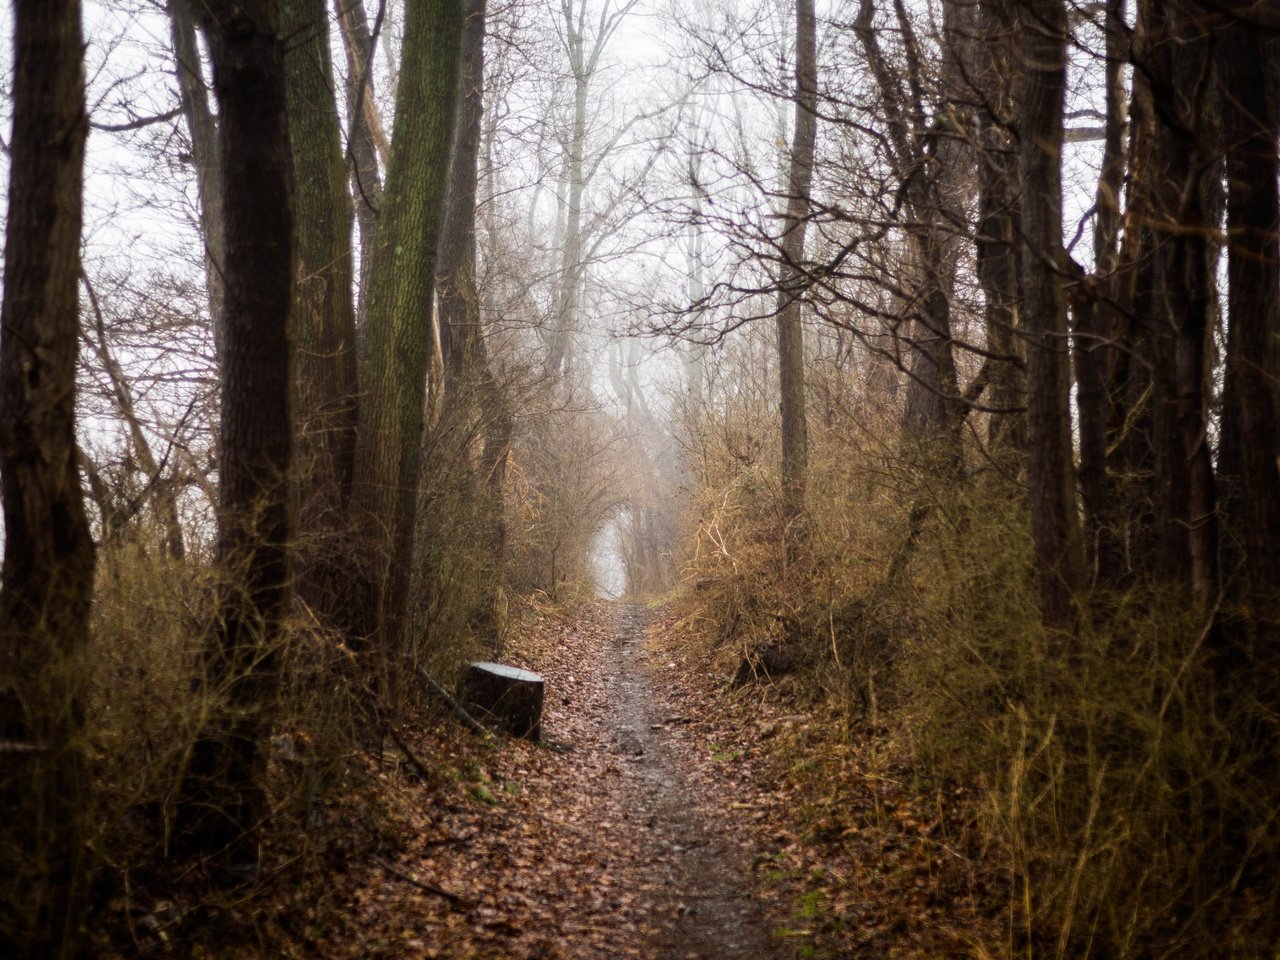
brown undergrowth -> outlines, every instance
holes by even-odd
[[[720,755],[735,771],[735,806],[747,811],[763,844],[753,865],[759,890],[788,917],[779,933],[793,940],[800,956],[819,958],[931,958],[971,956],[977,946],[999,938],[1000,880],[984,862],[967,827],[971,791],[964,786],[931,781],[914,764],[901,732],[867,718],[851,723],[848,710],[806,678],[788,675],[773,682],[730,689],[739,651],[669,605],[651,628],[651,645],[682,665],[669,694],[682,711],[699,718],[690,733],[722,744]]]

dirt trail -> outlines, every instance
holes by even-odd
[[[654,678],[642,645],[646,620],[644,608],[632,606],[624,609],[602,678],[610,709],[600,720],[603,728],[616,730],[616,750],[626,762],[620,788],[611,799],[625,819],[643,830],[637,863],[642,885],[655,891],[654,914],[668,919],[650,932],[656,935],[651,956],[663,958],[768,958],[775,955],[759,905],[754,899],[741,851],[727,839],[724,823],[732,793],[708,796],[704,785],[691,779],[667,734],[673,719],[660,705],[653,691]]]
[[[410,838],[392,855],[360,864],[347,875],[342,920],[315,948],[316,955],[479,960],[613,960],[630,956],[650,960],[781,960],[792,951],[769,935],[779,919],[768,917],[753,889],[750,858],[758,840],[733,804],[739,797],[729,764],[716,759],[717,745],[705,743],[690,709],[674,698],[673,666],[655,660],[644,643],[645,608],[601,603],[568,625],[547,618],[532,629],[541,635],[512,661],[543,673],[548,691],[543,733],[552,747],[511,741],[489,750],[471,739],[454,755],[460,781],[455,788],[417,787],[407,799],[414,812],[401,831]],[[444,742],[424,742],[424,756],[449,749]]]

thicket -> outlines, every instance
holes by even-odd
[[[414,621],[400,661],[384,662],[353,646],[348,635],[323,623],[297,594],[275,644],[257,653],[278,663],[281,684],[260,707],[272,719],[257,779],[263,811],[255,862],[213,871],[185,847],[182,809],[192,754],[213,717],[227,709],[229,689],[209,682],[204,668],[208,631],[215,625],[219,580],[204,511],[194,511],[183,531],[186,550],[176,558],[165,547],[170,531],[148,506],[134,510],[99,546],[89,643],[83,656],[57,666],[84,677],[83,739],[71,746],[85,756],[87,781],[70,804],[84,838],[85,873],[92,878],[86,922],[95,951],[103,955],[146,955],[218,942],[271,952],[304,940],[325,870],[339,868],[346,858],[397,843],[384,812],[388,779],[433,777],[432,760],[413,753],[407,732],[442,709],[416,672],[421,669],[448,689],[468,660],[499,657],[511,614],[508,606],[531,593],[567,608],[595,587],[589,556],[596,530],[621,494],[597,437],[617,428],[607,417],[582,412],[560,429],[579,431],[581,460],[538,461],[532,443],[516,442],[498,509],[506,544],[497,559],[485,534],[493,522],[492,504],[475,480],[482,458],[474,436],[461,458],[428,458],[412,587]],[[6,854],[0,897],[12,912],[0,916],[0,942],[24,951],[22,916],[34,916],[48,890],[30,884],[32,872]],[[456,443],[455,424],[441,417],[424,432],[424,450],[433,454]],[[125,483],[109,499],[122,516],[135,492]],[[42,809],[40,797],[28,797],[14,814]]]
[[[830,717],[854,739],[905,743],[919,782],[969,786],[967,853],[1002,878],[1004,942],[974,944],[980,955],[1055,957],[1271,957],[1279,933],[1280,881],[1274,868],[1280,853],[1274,719],[1265,702],[1270,679],[1222,664],[1215,635],[1234,628],[1243,612],[1196,602],[1183,591],[1153,587],[1093,591],[1079,600],[1085,619],[1076,639],[1046,630],[1042,623],[1024,476],[1017,462],[989,457],[980,419],[971,432],[959,477],[918,470],[899,442],[900,405],[846,370],[815,365],[810,405],[811,478],[802,551],[789,559],[774,419],[764,352],[724,349],[708,402],[686,418],[680,431],[697,495],[688,505],[681,612],[730,669],[740,659],[783,648],[813,713]]]

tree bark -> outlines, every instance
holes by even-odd
[[[372,57],[372,39],[363,0],[334,0],[342,35],[347,62],[346,92],[348,133],[347,159],[348,173],[354,203],[360,254],[357,316],[362,323],[366,310],[371,271],[374,258],[374,241],[381,205],[382,184],[379,169],[377,148],[367,106],[372,104],[373,88],[370,72]]]
[[[1024,80],[1020,130],[1020,170],[1023,187],[1021,259],[1024,320],[1028,343],[1028,468],[1032,525],[1038,569],[1042,620],[1051,631],[1074,632],[1077,620],[1076,601],[1083,586],[1083,565],[1077,519],[1069,403],[1070,378],[1063,274],[1061,161],[1066,70],[1067,17],[1063,0],[1025,0],[1023,31]]]
[[[196,38],[196,25],[200,10],[194,0],[168,0],[167,7],[182,111],[191,143],[191,162],[195,166],[201,236],[205,250],[205,279],[214,338],[216,356],[220,359],[223,353],[224,329],[223,314],[224,310],[223,267],[225,260],[223,237],[220,150],[217,123],[209,106],[208,93]]]
[[[781,465],[784,521],[788,529],[787,538],[789,545],[799,534],[804,510],[808,470],[808,436],[805,394],[805,365],[801,302],[805,290],[804,251],[812,185],[817,123],[816,19],[813,0],[796,0],[796,55],[794,101],[794,123],[783,225],[776,320],[778,351],[782,442]]]
[[[361,599],[356,632],[392,663],[399,654],[406,609],[419,474],[427,366],[431,350],[431,325],[437,248],[443,217],[456,108],[463,13],[463,0],[416,0],[406,5],[403,50],[389,170],[372,258],[364,336],[362,391],[352,512],[365,555],[359,575],[368,591]]]
[[[1280,630],[1280,292],[1280,196],[1277,192],[1277,173],[1280,168],[1276,103],[1268,95],[1268,86],[1276,87],[1277,52],[1274,43],[1242,14],[1225,29],[1220,42],[1217,68],[1223,91],[1223,129],[1227,154],[1228,316],[1220,466],[1226,522],[1231,535],[1236,593],[1248,606],[1265,641],[1258,645],[1273,671],[1280,658],[1276,651]]]
[[[211,698],[210,716],[191,752],[180,820],[180,845],[223,871],[223,879],[247,879],[243,866],[256,864],[259,831],[266,812],[261,780],[266,762],[260,746],[267,733],[278,684],[282,630],[289,595],[292,528],[288,492],[292,463],[292,346],[289,335],[294,269],[291,161],[286,109],[284,51],[276,0],[205,0],[203,23],[214,67],[214,87],[219,106],[225,260],[225,353],[221,367],[221,458],[218,520],[216,617],[206,644],[202,694]]]
[[[298,513],[298,593],[328,623],[344,604],[348,559],[343,556],[346,511],[354,466],[357,412],[357,364],[351,244],[352,218],[335,100],[325,0],[285,0],[281,5],[281,34],[290,38],[285,59],[287,105],[293,161],[297,255],[293,321],[297,343],[298,389],[296,422]]]
[[[1020,340],[1017,335],[1019,251],[1016,233],[1019,218],[1016,147],[1005,130],[1014,112],[1012,26],[1008,0],[980,0],[978,7],[975,82],[982,93],[983,104],[978,111],[981,150],[978,161],[979,219],[976,240],[976,273],[984,295],[984,323],[991,368],[988,404],[993,410],[988,424],[988,446],[997,456],[1006,451],[1024,457],[1026,448],[1025,397],[1026,388]]]
[[[0,476],[3,485],[4,553],[0,601],[0,803],[6,812],[0,832],[5,868],[0,874],[0,954],[56,959],[78,955],[88,891],[84,825],[89,809],[89,779],[79,743],[84,723],[85,656],[94,570],[94,547],[81,493],[74,433],[83,168],[88,124],[84,106],[84,68],[80,0],[20,0],[15,6],[14,108],[0,342]]]

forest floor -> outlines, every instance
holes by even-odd
[[[309,931],[300,955],[340,958],[457,958],[461,960],[609,960],[636,956],[655,960],[970,956],[992,934],[991,912],[974,893],[984,882],[948,836],[949,799],[893,777],[892,765],[838,740],[794,704],[785,686],[729,691],[723,674],[671,642],[673,622],[636,605],[595,603],[568,620],[531,612],[507,659],[541,673],[547,685],[543,744],[482,740],[445,724],[406,744],[412,754],[441,764],[431,783],[398,776],[385,850],[350,860],[302,926]]]

